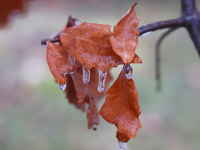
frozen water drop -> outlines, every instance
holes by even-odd
[[[63,76],[67,75],[68,73],[69,72],[65,72],[64,74],[63,72]]]
[[[43,39],[41,42],[42,47],[46,46],[47,40],[48,39]]]
[[[127,146],[127,143],[125,142],[119,142],[119,147],[121,150],[125,150]]]
[[[132,78],[133,70],[131,66],[130,65],[126,65],[124,66],[126,77],[127,79],[131,79]]]
[[[47,45],[43,43],[42,46],[43,47],[45,47]]]
[[[87,70],[83,65],[82,69],[83,67],[83,73],[82,71],[83,75],[83,82],[86,84],[90,82],[90,70]]]
[[[100,70],[98,70],[99,74],[99,78],[98,89],[99,92],[103,92],[105,87],[105,82],[107,74],[107,71],[104,72]]]
[[[66,88],[67,84],[68,83],[64,84],[59,83],[59,87],[63,92]]]

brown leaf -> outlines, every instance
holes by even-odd
[[[69,72],[75,70],[77,65],[76,63],[76,59],[73,58],[69,56],[65,49],[60,45],[55,44],[51,42],[47,42],[47,52],[46,54],[48,66],[49,66],[50,70],[57,82],[62,83],[60,84],[64,84],[66,83],[66,79],[65,76],[63,76],[64,73]]]
[[[72,79],[70,75],[66,75],[67,81],[67,87],[65,91],[66,93],[66,97],[68,98],[69,102],[69,103],[73,104],[76,108],[81,110],[84,111],[85,111],[85,103],[88,103],[89,106],[87,110],[88,129],[92,129],[90,128],[93,127],[93,125],[98,125],[99,123],[98,109],[97,108],[96,100],[87,96],[85,97],[83,102],[79,104],[78,103],[78,99],[76,95],[76,90]]]
[[[90,105],[89,106],[87,110],[87,115],[88,125],[88,129],[92,129],[90,128],[93,127],[93,125],[98,125],[99,123],[99,118],[97,104],[95,99],[87,97],[86,96],[84,102],[86,102]]]
[[[117,79],[114,83],[108,90],[106,93],[106,100],[101,109],[99,113],[104,119],[110,123],[115,124],[117,127],[117,135],[118,141],[123,142],[127,142],[130,138],[134,138],[136,135],[137,130],[141,127],[141,124],[138,118],[141,112],[139,107],[138,100],[138,95],[136,87],[134,81],[131,79],[126,79],[125,73],[124,69],[123,69]]]
[[[83,111],[85,111],[85,103],[78,104],[77,101],[78,103],[78,99],[76,95],[76,89],[75,89],[73,81],[71,77],[69,76],[71,75],[66,75],[67,81],[67,86],[65,92],[66,92],[66,96],[68,99],[69,103],[74,105],[77,109],[79,109]]]
[[[114,52],[110,43],[109,38],[111,35],[110,26],[108,25],[89,23],[85,22],[81,24],[70,28],[66,28],[63,33],[62,32],[60,36],[61,38],[61,42],[67,51],[70,55],[78,60],[83,66],[89,70],[93,67],[94,67],[103,71],[105,71],[110,67],[116,67],[120,64],[121,58],[117,55]]]
[[[132,63],[142,63],[142,61],[140,57],[135,53],[134,57],[131,62]]]
[[[136,11],[134,11],[134,8],[137,3],[135,3],[130,9],[128,13],[114,26],[114,30],[112,35],[110,38],[110,40],[112,47],[116,54],[120,56],[124,62],[126,64],[127,64],[131,63],[132,59],[133,59],[135,54],[135,50],[137,46],[138,41],[139,31],[137,28],[139,21],[136,17]]]

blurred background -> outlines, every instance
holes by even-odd
[[[47,38],[61,30],[65,25],[69,15],[84,21],[92,23],[108,24],[113,26],[119,21],[121,17],[136,1],[131,0],[32,0],[23,3],[19,6],[20,10],[13,10],[7,17],[2,19],[0,31],[0,150],[103,150],[113,150],[119,149],[116,137],[116,127],[106,122],[100,116],[100,122],[97,131],[87,130],[87,124],[86,115],[68,103],[64,93],[59,88],[49,70],[46,60],[46,47],[43,47],[39,44],[42,39]],[[156,92],[155,71],[155,45],[160,35],[167,30],[158,31],[139,38],[139,43],[136,52],[143,60],[143,64],[136,64],[132,65],[134,71],[133,78],[138,89],[140,106],[142,113],[140,117],[142,128],[138,130],[136,138],[129,140],[127,150],[169,150],[197,150],[200,146],[200,71],[200,61],[196,51],[185,29],[178,29],[167,37],[161,46],[161,54],[162,60],[161,65],[162,85],[163,87],[161,92]],[[140,20],[139,26],[163,20],[177,18],[180,13],[180,4],[179,0],[139,0],[135,9]],[[121,67],[112,69],[114,80],[120,72]],[[4,5],[0,4],[2,8],[8,7],[14,3],[12,0],[9,4]],[[200,1],[196,0],[197,9],[200,9]],[[98,106],[100,108],[105,99],[104,97]],[[2,4],[4,0],[0,0]]]

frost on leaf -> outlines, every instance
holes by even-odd
[[[89,70],[93,67],[94,67],[100,70],[105,71],[109,68],[112,67],[117,67],[121,62],[120,63],[121,59],[118,55],[116,55],[112,48],[109,38],[111,36],[110,25],[97,24],[93,23],[87,23],[85,22],[81,24],[70,28],[66,28],[60,36],[61,38],[61,42],[67,51],[70,55],[78,60],[85,68]]]
[[[135,50],[137,46],[138,42],[139,30],[137,29],[139,21],[136,17],[136,12],[134,9],[136,2],[130,9],[128,13],[114,26],[114,30],[112,35],[110,38],[110,40],[112,47],[116,54],[120,56],[124,62],[126,64],[127,64],[131,63],[132,59],[133,59],[135,54]]]
[[[64,75],[63,74],[70,71],[75,70],[77,65],[76,64],[76,59],[69,57],[69,56],[65,49],[60,45],[55,44],[51,42],[47,42],[47,54],[46,52],[47,62],[51,72],[58,83],[64,84],[66,83],[66,79]]]
[[[114,83],[108,90],[106,93],[106,100],[101,109],[99,113],[104,119],[110,123],[115,124],[117,127],[117,135],[118,141],[123,142],[127,142],[130,138],[134,138],[136,135],[137,130],[141,127],[141,124],[138,118],[141,112],[139,107],[137,90],[134,82],[132,79],[128,79],[126,78],[124,69],[122,69],[122,70],[116,81]]]

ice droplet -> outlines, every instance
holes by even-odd
[[[132,78],[133,70],[131,66],[130,65],[126,65],[124,66],[126,77],[127,79],[131,79]]]
[[[99,92],[103,92],[105,87],[105,83],[107,72],[107,71],[104,72],[100,70],[98,70],[99,74],[99,78],[98,89]]]
[[[59,88],[63,91],[66,89],[67,83],[66,81],[66,84],[63,84],[59,83]]]
[[[43,43],[42,46],[43,47],[45,47],[47,45]]]
[[[64,76],[68,74],[68,72],[66,72],[62,75]]]
[[[90,82],[90,70],[87,70],[83,65],[82,69],[83,67],[83,73],[82,71],[83,75],[83,79],[82,77],[84,83],[86,84]]]
[[[119,142],[119,147],[121,150],[125,150],[127,146],[127,143],[123,142]]]

